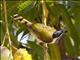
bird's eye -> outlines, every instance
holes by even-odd
[[[53,33],[53,38],[56,38],[60,36],[63,32],[63,30],[60,30]]]

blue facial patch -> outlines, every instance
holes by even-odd
[[[63,30],[60,30],[53,33],[53,38],[56,38],[60,36],[63,32]]]

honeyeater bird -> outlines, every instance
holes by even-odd
[[[53,27],[47,26],[43,24],[39,23],[32,23],[29,21],[25,19],[21,16],[20,16],[17,14],[16,13],[13,17],[14,21],[15,21],[22,24],[26,25],[26,26],[29,30],[29,31],[34,33],[37,37],[38,39],[46,43],[50,43],[51,42],[56,43],[54,42],[60,38],[60,35],[61,37],[64,32],[65,31],[61,30],[55,31],[57,30]]]

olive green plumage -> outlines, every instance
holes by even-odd
[[[57,31],[55,29],[48,26],[46,26],[42,24],[36,23],[37,24],[33,24],[32,27],[33,32],[36,34],[39,39],[45,42],[47,42],[47,43],[52,41],[53,39],[53,32]]]
[[[12,17],[14,17],[14,21],[18,22],[18,23],[26,25],[28,27],[29,31],[34,33],[37,37],[38,38],[42,41],[48,43],[52,41],[53,39],[53,33],[57,30],[54,28],[49,26],[43,25],[45,24],[36,23],[34,24],[23,18],[24,17],[18,16],[17,14]]]

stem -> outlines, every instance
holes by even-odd
[[[45,3],[45,0],[42,0],[41,3],[42,3],[43,15],[42,19],[42,23],[46,25],[48,14],[48,10]]]
[[[4,46],[6,35],[5,33],[1,46]]]
[[[6,2],[7,1],[3,0],[3,2],[4,8],[3,6],[4,10],[4,15],[6,28],[6,32],[4,38],[2,46],[3,46],[6,39],[6,37],[9,41],[10,49],[10,52],[11,50],[10,57],[12,54],[11,41],[9,31],[8,26],[7,13]],[[9,57],[9,59],[10,59],[10,58]]]
[[[6,33],[4,37],[4,40],[7,38],[9,39],[9,43],[11,47],[11,45],[10,36],[8,26],[7,14],[6,2],[7,1],[3,0],[4,10],[4,15],[6,28]],[[6,38],[5,39],[5,37],[6,37]],[[6,41],[4,41],[4,42],[5,42]]]
[[[44,60],[48,60],[48,50],[47,43],[43,43],[44,53]]]
[[[43,0],[41,1],[42,5],[43,13],[42,22],[44,25],[48,25],[45,23],[47,23],[48,11],[47,6],[46,8],[45,0]],[[44,53],[44,60],[48,60],[48,50],[47,43],[43,43]]]

